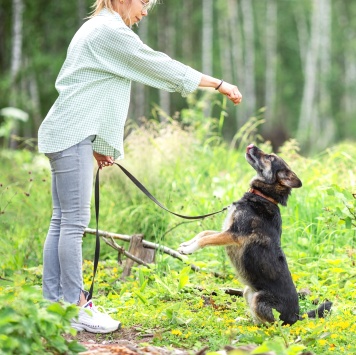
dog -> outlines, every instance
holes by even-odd
[[[255,169],[257,174],[250,183],[250,188],[241,199],[229,206],[227,215],[221,232],[208,230],[201,232],[191,240],[181,244],[178,250],[181,254],[191,254],[201,248],[209,246],[226,246],[227,253],[237,272],[238,279],[245,285],[243,295],[251,311],[255,323],[271,323],[275,322],[272,309],[278,310],[280,320],[285,324],[293,325],[296,321],[304,319],[300,315],[298,294],[290,273],[285,255],[281,247],[282,222],[279,205],[285,206],[293,188],[301,188],[302,182],[290,168],[285,161],[275,154],[267,154],[251,143],[246,149],[246,161]],[[307,313],[309,318],[324,317],[324,311],[330,311],[332,303],[327,301],[318,308]]]

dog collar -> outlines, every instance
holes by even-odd
[[[265,195],[261,192],[258,190],[251,188],[250,188],[248,192],[249,192],[262,197],[275,204],[276,205],[278,205],[278,202],[272,198]]]

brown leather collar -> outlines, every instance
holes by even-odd
[[[265,195],[261,192],[258,190],[251,188],[250,188],[248,192],[255,194],[262,197],[275,204],[276,205],[278,205],[278,202],[272,198]]]

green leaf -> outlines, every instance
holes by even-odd
[[[350,217],[346,217],[344,221],[345,221],[345,226],[347,229],[351,229],[352,227],[352,219]]]
[[[78,353],[86,351],[87,349],[82,345],[76,341],[71,341],[68,345],[68,349],[73,352],[76,353]]]
[[[139,298],[142,303],[147,304],[148,302],[146,298],[138,291],[134,292],[134,294]]]
[[[47,308],[48,311],[51,312],[55,313],[61,316],[64,316],[66,314],[66,310],[58,303],[51,303]]]
[[[140,290],[140,292],[143,292],[145,289],[148,283],[148,282],[147,278],[141,285]]]
[[[191,269],[189,265],[188,267],[183,268],[180,273],[178,288],[178,291],[182,290],[187,284],[189,281],[189,274]]]

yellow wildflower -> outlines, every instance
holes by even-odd
[[[182,332],[178,329],[175,329],[171,330],[171,333],[174,335],[181,336],[182,334]]]
[[[190,332],[186,333],[184,337],[187,339],[187,338],[191,336],[191,334],[193,333]]]

